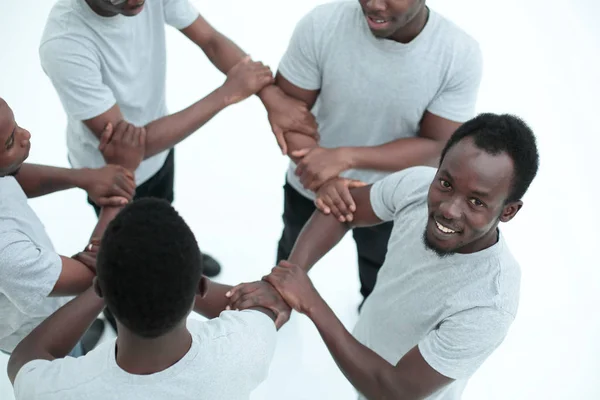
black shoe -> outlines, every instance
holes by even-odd
[[[208,277],[211,278],[217,276],[221,271],[221,267],[218,261],[217,262],[214,258],[207,254],[203,253],[203,274]]]
[[[105,327],[104,322],[100,319],[96,319],[89,328],[83,336],[81,340],[84,355],[88,353],[95,348],[99,341],[104,331]]]

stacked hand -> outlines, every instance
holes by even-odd
[[[282,260],[279,265],[274,268],[270,274],[264,277],[262,281],[240,284],[230,290],[227,294],[230,300],[228,308],[241,310],[256,307],[261,307],[271,310],[276,316],[276,326],[279,328],[286,323],[289,319],[292,308],[301,313],[307,313],[322,300],[305,272],[299,267]]]
[[[268,105],[267,109],[268,113],[268,119],[275,137],[283,155],[287,155],[288,151],[285,135],[287,132],[305,135],[314,139],[317,143],[319,140],[318,126],[316,120],[304,102],[297,100],[278,91],[278,93]]]
[[[72,258],[79,261],[85,265],[95,274],[96,272],[96,259],[97,255],[100,245],[100,238],[92,238],[89,243],[83,251],[76,254]]]
[[[101,135],[99,149],[102,153],[107,164],[114,164],[122,166],[132,172],[136,170],[143,159],[145,154],[146,140],[146,131],[144,127],[137,127],[124,120],[120,120],[114,127],[111,123],[107,124]]]
[[[312,191],[316,191],[326,182],[334,178],[351,167],[348,151],[344,148],[331,148],[315,147],[295,151],[290,154],[295,157],[303,157],[297,164],[295,174],[299,177],[300,181],[305,188]]]
[[[246,56],[239,62],[235,66],[231,68],[227,74],[227,78],[221,89],[223,90],[225,97],[225,102],[229,105],[237,103],[257,93],[266,86],[272,84],[274,80],[272,72],[269,67],[260,62],[256,62],[251,60],[250,56]]]
[[[135,193],[136,186],[133,174],[130,170],[118,165],[108,165],[98,169],[85,169],[81,172],[85,173],[81,188],[87,192],[91,200],[100,207],[109,206],[122,206],[131,201]]]
[[[366,186],[366,183],[360,181],[343,178],[335,178],[325,183],[317,192],[315,203],[316,207],[324,214],[332,214],[341,222],[351,222],[354,218],[354,213],[356,210],[356,205],[349,189]]]

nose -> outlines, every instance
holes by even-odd
[[[30,132],[25,129],[23,129],[22,132],[22,141],[29,141],[31,137],[31,136]]]
[[[384,11],[386,8],[386,0],[368,0],[367,2],[367,6],[370,10],[375,11]]]
[[[441,203],[439,209],[442,216],[444,218],[447,220],[453,220],[461,218],[462,211],[460,205],[459,199],[455,198],[451,198]]]

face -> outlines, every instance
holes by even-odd
[[[377,37],[384,38],[388,38],[398,31],[408,26],[414,19],[425,7],[425,0],[359,0],[371,32]]]
[[[523,204],[519,201],[511,203],[505,203],[512,189],[513,171],[513,161],[506,153],[491,155],[476,147],[472,138],[465,138],[453,146],[447,153],[429,189],[428,196],[428,206],[429,216],[424,237],[426,246],[441,256],[457,253],[473,253],[491,246],[497,241],[497,227],[499,222],[507,222],[514,217]]]
[[[135,16],[141,12],[145,4],[145,0],[87,0],[100,10],[113,15],[120,14],[126,16]]]
[[[30,133],[26,130],[18,126],[16,122],[12,111],[6,102],[0,98],[0,176],[15,175],[22,164],[28,157],[30,148]]]

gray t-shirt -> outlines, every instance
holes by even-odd
[[[142,11],[134,17],[119,15],[112,17],[102,17],[93,12],[84,0],[58,0],[51,10],[41,39],[39,52],[42,68],[50,79],[59,97],[67,116],[67,144],[70,163],[76,168],[97,168],[106,164],[98,148],[99,140],[82,122],[102,114],[117,103],[125,119],[137,126],[145,125],[168,114],[166,103],[166,49],[165,24],[181,29],[190,25],[200,15],[189,0],[155,0],[146,2]],[[142,161],[134,176],[138,185],[152,177],[163,165],[167,156],[167,150]]]
[[[433,11],[423,31],[410,43],[404,44],[389,40],[375,38],[370,31],[358,1],[338,1],[318,6],[300,20],[296,27],[287,50],[278,67],[279,72],[294,85],[307,90],[321,90],[313,111],[318,123],[322,147],[331,148],[346,146],[376,146],[402,138],[414,137],[418,134],[420,121],[426,111],[452,121],[463,122],[474,116],[476,99],[482,72],[482,58],[478,43],[457,26]],[[362,170],[345,171],[343,176],[372,183],[386,176],[389,172]],[[293,188],[313,200],[315,194],[304,189],[294,173],[295,165],[292,161],[286,177]]]
[[[267,376],[276,345],[276,331],[274,323],[269,317],[259,311],[247,310],[243,311],[225,311],[217,318],[204,322],[190,319],[187,324],[192,337],[192,346],[183,358],[167,369],[151,375],[136,375],[128,373],[119,367],[115,358],[115,339],[104,343],[83,357],[77,358],[68,357],[52,361],[36,360],[28,363],[18,372],[14,387],[16,400],[90,400],[112,398],[132,400],[168,400],[237,400],[248,399],[251,393]]]
[[[18,343],[41,322],[66,302],[69,298],[48,297],[59,277],[62,269],[62,263],[60,257],[55,251],[42,223],[28,204],[27,197],[14,177],[1,177],[0,183],[0,349],[7,352],[12,352]]]
[[[502,237],[495,245],[474,254],[457,254],[441,258],[424,246],[423,237],[427,219],[427,192],[436,172],[433,167],[414,167],[391,175],[373,185],[370,196],[373,210],[380,219],[394,222],[385,261],[378,275],[374,291],[366,301],[354,331],[355,338],[394,365],[411,349],[416,345],[429,365],[444,376],[457,380],[432,396],[428,400],[458,400],[469,378],[504,339],[517,311],[520,285],[520,269]]]

